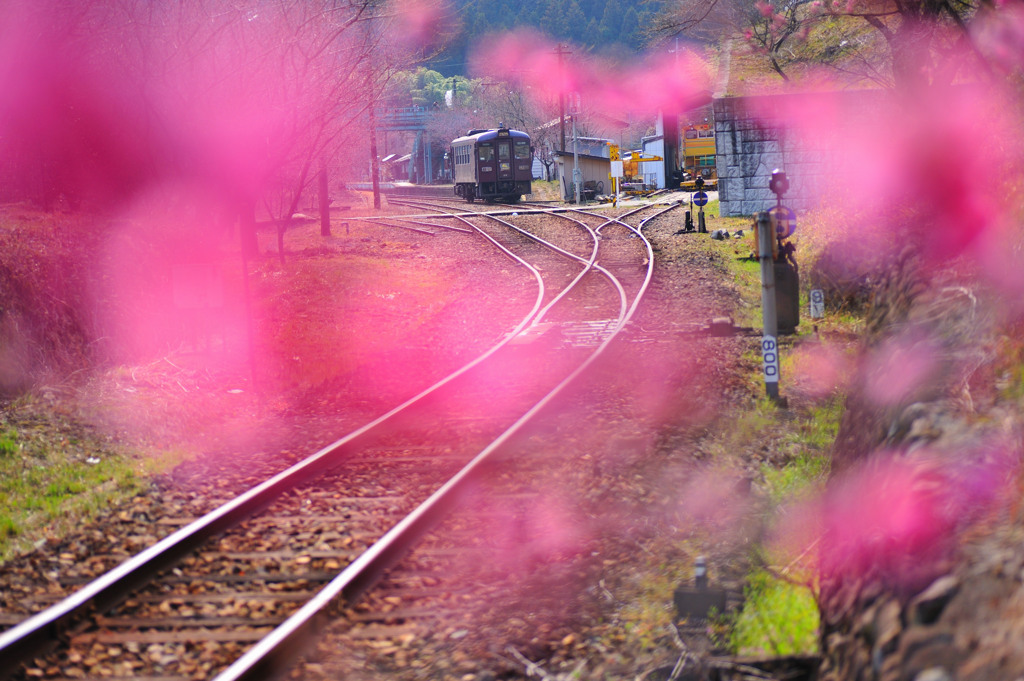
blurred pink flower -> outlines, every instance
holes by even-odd
[[[623,66],[620,62],[600,59],[575,52],[559,55],[557,45],[535,31],[518,30],[513,32],[487,37],[476,46],[471,57],[471,72],[477,76],[507,77],[509,73],[521,74],[525,90],[542,100],[552,100],[563,94],[578,93],[585,111],[620,117],[632,111],[684,110],[707,102],[709,83],[705,68],[691,57],[683,56],[677,61],[660,58],[640,59]]]
[[[1007,72],[1020,68],[1024,62],[1024,3],[1001,0],[996,3],[995,11],[982,12],[971,25],[972,35],[982,53],[986,55],[999,69]]]
[[[398,18],[397,34],[406,42],[423,47],[433,44],[439,37],[443,35],[455,16],[448,2],[441,0],[392,0],[391,6]]]
[[[823,345],[803,345],[795,347],[793,354],[794,375],[793,381],[814,397],[824,397],[843,387],[847,383],[852,362],[837,346]]]
[[[934,348],[927,343],[915,338],[900,337],[887,340],[871,352],[862,370],[866,373],[865,390],[867,398],[881,405],[895,405],[905,400],[926,384],[938,367]]]
[[[776,547],[796,557],[812,545],[816,549],[820,578],[833,584],[875,579],[893,588],[919,588],[932,579],[956,546],[962,530],[1016,499],[1015,481],[1020,464],[1020,452],[995,439],[968,451],[952,453],[917,451],[911,458],[892,452],[880,451],[830,484],[822,496],[787,511],[775,536]]]
[[[727,530],[734,527],[747,510],[750,501],[740,476],[734,472],[720,469],[707,469],[694,472],[679,494],[679,513],[693,523],[718,530]]]

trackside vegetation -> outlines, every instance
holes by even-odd
[[[725,433],[720,451],[742,451],[763,446],[771,456],[760,464],[758,484],[768,507],[764,524],[770,531],[775,515],[785,514],[787,507],[822,491],[829,472],[829,453],[842,416],[843,394],[837,389],[814,395],[802,392],[793,352],[799,346],[820,344],[823,332],[837,332],[842,336],[854,338],[863,321],[855,314],[833,310],[815,324],[807,318],[808,276],[822,245],[813,237],[805,239],[808,252],[801,253],[800,234],[796,237],[802,277],[800,299],[802,321],[796,336],[780,338],[781,374],[780,392],[788,399],[788,408],[782,410],[765,397],[737,407],[731,418],[736,426]],[[744,604],[739,612],[721,618],[726,646],[738,655],[791,655],[817,652],[819,620],[813,577],[813,545],[796,557],[776,555],[769,546],[754,546],[750,558],[751,571],[745,579]],[[709,218],[709,230],[725,229],[731,237],[721,241],[709,240],[709,248],[719,254],[741,299],[735,325],[761,329],[761,281],[750,217],[732,218]],[[760,370],[760,357],[754,349],[745,356],[754,370],[750,377],[753,394],[763,394],[764,387]],[[813,214],[805,217],[812,234],[819,235],[813,225],[823,217]],[[712,204],[713,215],[717,214],[717,204]]]

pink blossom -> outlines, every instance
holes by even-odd
[[[707,101],[709,84],[706,70],[694,59],[684,55],[678,62],[655,56],[625,64],[571,53],[560,57],[557,52],[557,45],[534,31],[521,30],[484,39],[477,45],[471,58],[472,72],[478,76],[506,77],[509,72],[521,73],[523,84],[542,98],[553,99],[564,93],[579,93],[585,111],[621,117],[632,111],[655,111],[665,109],[691,108]]]
[[[825,344],[820,345],[800,345],[793,350],[793,382],[814,397],[824,397],[843,387],[848,380],[851,364],[849,358],[836,346]]]
[[[908,458],[892,452],[876,452],[870,459],[832,482],[821,496],[788,510],[775,538],[776,546],[794,557],[804,554],[810,546],[818,556],[819,578],[832,584],[876,580],[895,588],[919,588],[930,580],[955,548],[962,529],[1013,502],[1020,454],[996,439],[973,450],[951,454],[921,451]]]
[[[391,0],[392,11],[396,14],[398,21],[397,34],[410,43],[422,46],[428,46],[434,43],[446,30],[453,14],[449,2],[438,0]]]
[[[933,378],[938,366],[935,348],[921,339],[901,337],[886,341],[869,356],[863,369],[866,374],[866,397],[881,405],[896,405],[906,400]]]
[[[739,491],[742,487],[740,476],[733,472],[721,469],[707,469],[694,472],[679,493],[679,514],[692,524],[720,530],[728,530],[735,527],[746,511],[750,500],[746,493]]]

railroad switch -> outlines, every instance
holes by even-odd
[[[532,325],[515,336],[509,341],[509,345],[522,345],[531,344],[542,339],[552,342],[561,339],[561,331],[557,324],[550,322],[545,322],[538,324]]]

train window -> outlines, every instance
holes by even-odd
[[[478,149],[479,160],[484,162],[488,162],[493,160],[494,156],[494,151],[492,146],[481,145]]]
[[[515,142],[515,158],[518,160],[530,159],[530,154],[529,141],[522,139],[517,139]]]
[[[508,161],[510,158],[510,149],[508,144],[503,143],[498,145],[498,155],[500,161]]]

